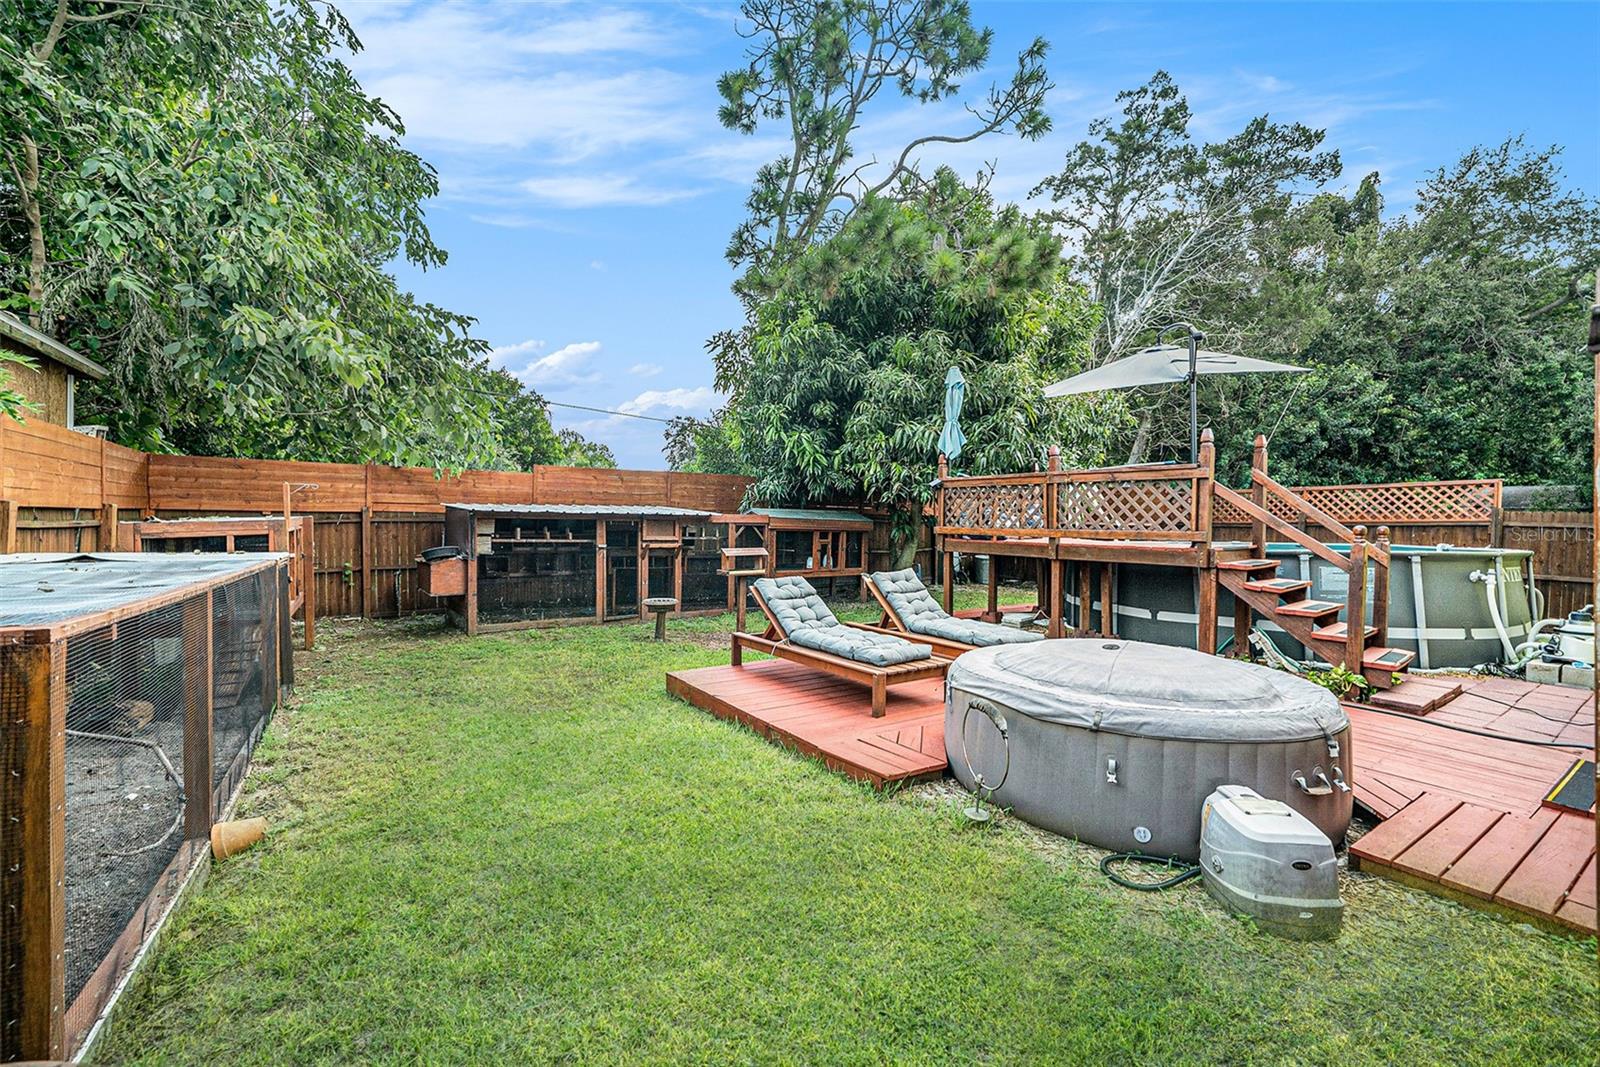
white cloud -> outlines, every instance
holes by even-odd
[[[527,17],[529,9],[517,11],[515,17],[489,6],[439,3],[403,5],[350,5],[351,16],[364,47],[358,61],[364,69],[428,67],[462,73],[525,66],[529,56],[569,56],[611,53],[656,53],[671,50],[670,31],[651,22],[642,12],[622,10],[594,12],[580,16],[549,20]]]
[[[631,375],[639,377],[653,377],[661,373],[665,369],[661,366],[653,363],[642,362],[637,363],[630,367],[628,373]]]
[[[601,374],[588,370],[589,359],[603,347],[599,341],[587,341],[568,344],[528,363],[519,369],[512,369],[510,373],[526,384],[535,388],[595,383],[601,380]],[[544,343],[530,341],[491,352],[491,359],[506,365],[518,356],[541,350]]]
[[[518,229],[537,229],[558,232],[571,232],[570,228],[559,225],[537,217],[514,212],[486,212],[469,214],[469,219],[474,222],[499,228]]]
[[[667,390],[647,390],[633,398],[618,405],[617,411],[633,414],[647,414],[664,411],[705,412],[720,399],[719,394],[708,385],[691,389],[681,387]]]
[[[590,269],[600,272],[604,272],[606,269],[606,264],[602,261],[597,259],[590,262]]]
[[[689,89],[682,76],[666,71],[645,69],[607,75],[581,70],[557,71],[543,76],[512,73],[458,76],[426,65],[364,79],[367,89],[401,114],[409,137],[432,145],[518,149],[539,146],[568,161],[622,148],[657,142],[675,142],[685,140],[693,124],[691,114],[680,106]]]
[[[496,347],[491,350],[488,357],[492,365],[503,367],[507,364],[543,350],[546,345],[545,340],[529,339],[509,345]]]
[[[701,195],[704,190],[696,189],[658,187],[639,183],[631,174],[602,174],[572,175],[528,179],[520,183],[522,190],[533,197],[567,208],[584,208],[606,206],[656,206]]]

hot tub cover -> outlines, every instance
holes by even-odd
[[[1338,700],[1327,689],[1284,672],[1181,648],[1125,640],[1092,638],[1056,640],[978,649],[960,656],[949,669],[946,689],[986,700],[1004,710],[1042,720],[1119,734],[1175,740],[1270,742],[1328,737],[1348,727],[1348,718]]]

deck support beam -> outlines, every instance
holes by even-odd
[[[1064,576],[1064,561],[1051,558],[1048,562],[1049,572],[1049,593],[1047,638],[1061,638],[1064,634],[1063,620],[1064,600],[1063,580]]]
[[[1198,587],[1197,594],[1197,649],[1212,656],[1217,650],[1218,578],[1216,567],[1207,567],[1196,571]]]

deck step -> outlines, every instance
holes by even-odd
[[[1389,673],[1404,671],[1416,658],[1416,653],[1407,650],[1380,646],[1373,646],[1365,649],[1362,665],[1364,671],[1379,671]]]
[[[1348,638],[1348,624],[1344,622],[1338,622],[1329,625],[1313,628],[1311,636],[1316,639],[1342,643]],[[1364,626],[1363,640],[1375,637],[1378,632],[1376,626]]]
[[[1419,715],[1424,715],[1446,704],[1461,694],[1464,687],[1450,679],[1408,677],[1403,683],[1386,691],[1374,693],[1368,697],[1367,702],[1377,707]]]
[[[1332,602],[1312,599],[1306,599],[1299,601],[1280,605],[1275,609],[1277,614],[1294,617],[1315,618],[1336,613],[1343,609],[1344,605]]]
[[[1243,585],[1246,590],[1281,596],[1285,596],[1310,589],[1312,585],[1311,581],[1286,578],[1269,578],[1271,579],[1250,580]]]
[[[1269,570],[1276,571],[1280,561],[1260,558],[1247,558],[1222,562],[1217,564],[1218,569],[1224,570],[1254,572]]]

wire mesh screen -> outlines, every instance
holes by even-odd
[[[595,603],[595,548],[592,543],[569,545],[547,545],[531,546],[513,555],[509,553],[479,558],[478,603],[480,620],[486,622],[511,622],[534,619],[553,619],[593,616]]]
[[[227,538],[221,535],[208,535],[187,537],[145,538],[142,543],[142,551],[170,553],[200,552],[213,553],[227,551]]]
[[[68,639],[66,653],[66,916],[64,957],[68,1002],[75,998],[175,856],[183,839],[186,670],[186,612],[190,620],[189,645],[194,645],[195,613],[203,636],[204,599],[154,609]]]
[[[270,632],[276,621],[272,607],[276,592],[276,570],[267,570],[216,588],[212,603],[212,761],[214,786],[223,786],[240,753],[249,750],[270,712],[276,695],[275,662],[267,662],[272,645]],[[229,790],[220,788],[214,793],[220,803],[225,801]]]
[[[685,548],[683,563],[683,608],[692,610],[727,607],[729,602],[727,578],[719,572],[721,567],[721,552],[727,542],[727,527],[721,524],[687,525],[684,534]]]
[[[594,616],[596,549],[594,521],[564,520],[532,515],[495,519],[492,524],[480,520],[478,606],[480,622],[497,623]],[[492,534],[485,539],[485,528],[492,528]]]

